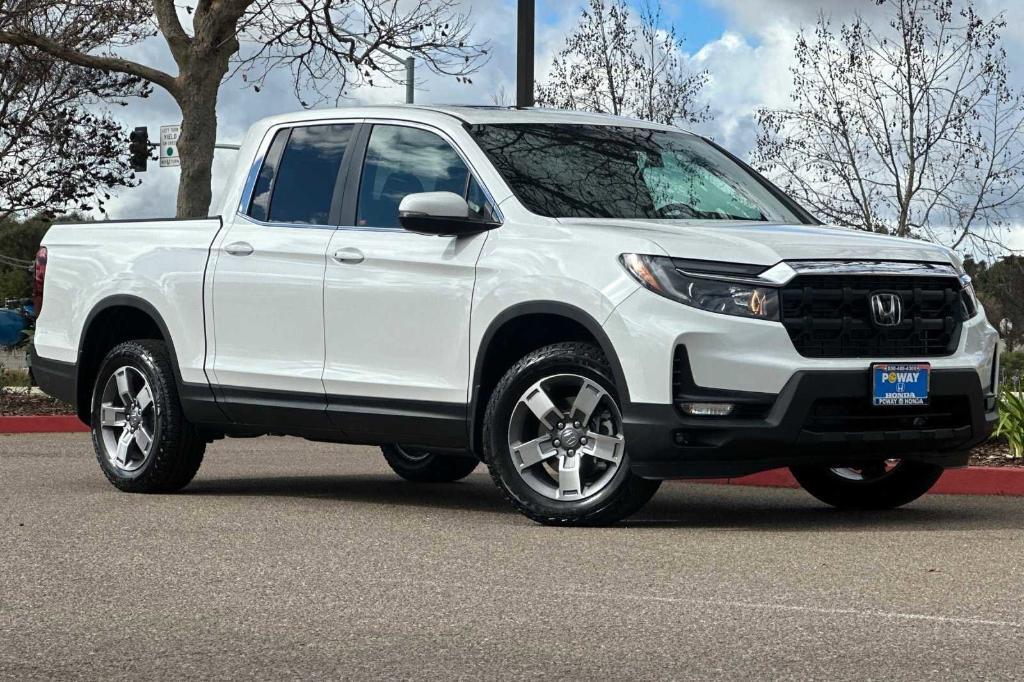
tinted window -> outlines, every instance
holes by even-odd
[[[522,203],[533,213],[551,217],[697,219],[802,222],[751,174],[707,142],[694,135],[641,128],[564,124],[479,125],[473,129],[475,138]]]
[[[253,189],[249,215],[257,220],[264,221],[268,219],[271,195],[273,188],[273,184],[284,148],[289,136],[290,130],[282,130],[277,133],[266,155]]]
[[[435,191],[450,191],[465,197],[469,175],[468,168],[450,145],[436,134],[416,128],[378,125],[373,127],[367,149],[362,173],[357,214],[357,225],[377,227],[399,227],[398,208],[402,198],[411,193]]]
[[[497,222],[496,210],[475,178],[470,178],[469,188],[466,196],[469,208],[470,217],[491,222]]]
[[[277,168],[273,169],[272,196],[267,213],[271,222],[314,224],[328,224],[332,200],[342,160],[353,130],[352,124],[301,127],[292,129]],[[270,163],[269,155],[265,166]]]

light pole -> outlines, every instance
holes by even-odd
[[[517,47],[517,93],[516,106],[522,108],[534,106],[534,64],[535,0],[518,0]]]
[[[405,58],[406,78],[406,93],[405,104],[414,104],[414,91],[415,69],[415,58],[411,56]]]

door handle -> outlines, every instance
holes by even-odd
[[[238,256],[245,256],[250,255],[254,252],[254,248],[248,242],[235,242],[224,247],[225,252],[231,255]]]
[[[353,248],[345,248],[337,250],[331,258],[338,263],[353,264],[357,264],[364,261],[364,255],[359,249]]]

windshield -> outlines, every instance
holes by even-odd
[[[804,222],[752,175],[705,140],[690,134],[640,128],[569,124],[512,124],[474,126],[473,136],[522,203],[533,213],[554,218],[684,219],[761,221],[795,223]]]

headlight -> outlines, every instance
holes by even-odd
[[[716,313],[766,320],[779,320],[779,297],[777,288],[757,285],[740,280],[716,279],[703,275],[697,276],[689,274],[677,268],[670,257],[632,254],[623,254],[620,258],[623,265],[638,282],[649,290],[692,307]]]
[[[977,313],[979,308],[979,304],[977,296],[973,286],[972,279],[967,273],[962,273],[959,278],[962,286],[961,295],[961,301],[964,308],[965,319],[972,319]]]

